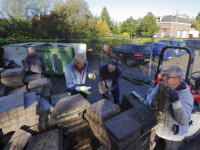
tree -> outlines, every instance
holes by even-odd
[[[63,25],[64,23],[63,18],[62,18],[55,13],[56,12],[51,11],[50,14],[42,14],[38,17],[33,17],[31,21],[31,25],[34,37],[35,38],[39,38],[43,39],[50,38],[55,39],[55,38],[59,39],[60,38],[62,39],[64,35],[63,29]]]
[[[67,0],[65,3],[61,1],[56,3],[54,7],[55,12],[64,19],[65,24],[67,28],[64,29],[67,31],[66,34],[76,35],[77,33],[88,34],[94,32],[95,28],[95,21],[88,6],[87,2],[86,2],[83,0]]]
[[[139,25],[139,30],[141,30],[141,34],[144,36],[151,37],[157,32],[158,32],[160,27],[158,26],[157,26],[156,22],[156,18],[151,14],[153,13],[148,13],[142,20]]]
[[[200,23],[200,11],[196,17],[196,21],[199,21]]]
[[[120,31],[119,26],[117,20],[114,24],[113,22],[114,26],[113,31],[113,34],[118,35],[120,34]]]
[[[195,30],[200,31],[200,21],[192,20],[192,25],[195,25],[195,27],[196,25]]]
[[[110,18],[109,14],[106,8],[107,7],[103,7],[101,15],[101,19],[106,22],[111,32],[112,30],[113,32],[114,25]]]
[[[95,31],[96,35],[107,35],[109,33],[109,29],[106,22],[101,19],[100,18],[97,22],[96,26],[95,27]]]
[[[10,17],[12,18],[0,18],[0,36],[1,38],[14,37],[23,37],[21,36],[28,38],[31,36],[30,22],[26,20],[20,18],[14,17]]]
[[[0,13],[2,17],[15,17],[25,19],[30,19],[30,16],[39,15],[39,14],[47,12],[49,9],[52,1],[50,0],[32,0],[1,0],[0,7]]]
[[[137,23],[137,21],[133,19],[132,15],[131,17],[127,19],[127,20],[122,23],[121,28],[121,33],[122,33],[126,32],[130,35],[132,36],[133,35],[136,35]],[[131,32],[132,30],[132,35],[131,34]]]

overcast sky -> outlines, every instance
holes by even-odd
[[[178,9],[178,14],[185,14],[189,15],[190,19],[192,17],[196,17],[200,11],[200,0],[85,0],[88,4],[91,11],[93,15],[100,16],[104,5],[107,9],[111,18],[115,21],[121,22],[124,21],[131,16],[135,19],[137,19],[140,17],[144,17],[148,12],[152,12],[155,16],[164,15],[175,15]]]

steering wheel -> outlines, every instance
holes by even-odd
[[[196,71],[196,72],[191,73],[191,79],[195,81],[197,77],[198,78],[199,77],[200,79],[200,71]]]

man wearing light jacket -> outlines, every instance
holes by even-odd
[[[90,79],[94,79],[96,78],[95,74],[91,73],[88,67],[88,65],[86,61],[84,59],[82,55],[76,54],[74,57],[74,61],[68,64],[65,69],[65,74],[67,90],[70,92],[71,92],[72,95],[80,93],[84,98],[87,98],[87,95],[91,94],[88,90],[92,87],[89,87],[85,86],[86,77],[88,76]]]
[[[164,82],[174,87],[174,90],[169,90],[165,92],[165,96],[168,97],[171,102],[171,103],[168,110],[164,113],[160,112],[161,116],[161,121],[156,127],[156,133],[160,138],[160,139],[165,141],[165,147],[161,149],[170,150],[175,150],[181,147],[182,143],[183,138],[184,140],[185,135],[189,128],[189,123],[191,118],[191,114],[193,106],[194,101],[193,97],[190,92],[190,90],[187,84],[183,81],[182,82],[183,76],[183,71],[177,66],[170,66],[163,75]],[[148,95],[146,100],[149,105],[153,102],[153,98],[154,99],[158,89],[158,84],[153,91]]]

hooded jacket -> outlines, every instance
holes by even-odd
[[[105,58],[105,62],[108,62],[109,59],[115,59],[118,63],[118,58],[113,52],[111,48],[110,47],[108,53],[106,53]]]
[[[35,53],[33,54],[29,54],[25,59],[25,71],[26,75],[38,74],[42,74],[44,73],[43,71],[45,70],[45,66],[44,64],[41,56]]]
[[[168,111],[167,111],[164,113],[160,112],[161,116],[161,121],[156,127],[156,134],[160,137],[167,140],[174,141],[180,141],[184,139],[185,135],[189,128],[189,123],[191,119],[191,114],[193,106],[194,100],[189,88],[185,82],[181,81],[182,86],[183,88],[176,89],[178,93],[179,97],[179,101],[170,104]],[[159,84],[158,84],[152,92],[148,95],[146,100],[149,105],[151,105],[152,102],[155,97]]]

